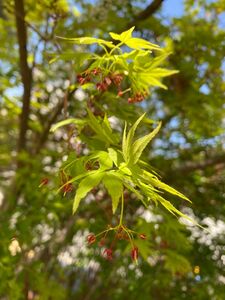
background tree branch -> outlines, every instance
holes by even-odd
[[[18,140],[18,151],[26,149],[26,135],[28,127],[28,123],[30,108],[30,101],[32,82],[32,73],[29,67],[27,59],[28,55],[27,50],[27,30],[25,20],[25,13],[24,4],[23,0],[14,0],[15,8],[15,12],[16,23],[17,35],[19,47],[19,55],[20,71],[23,85],[22,110],[20,117],[19,139]]]
[[[218,155],[207,159],[202,161],[196,162],[188,162],[181,167],[177,169],[176,168],[176,172],[179,172],[187,174],[197,170],[203,170],[207,168],[207,167],[214,166],[218,164],[225,164],[225,153],[223,153]]]
[[[127,26],[127,28],[129,28],[138,24],[138,23],[147,19],[151,16],[159,9],[162,4],[164,0],[154,0],[142,11],[137,15],[135,16],[133,21],[130,22]]]

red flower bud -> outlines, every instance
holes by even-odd
[[[99,243],[100,248],[101,247],[105,245],[105,238],[102,238]]]
[[[123,79],[123,75],[121,74],[116,74],[115,76],[115,74],[111,76],[111,78],[113,82],[116,86],[119,86],[121,83]]]
[[[133,249],[131,251],[131,257],[133,261],[137,261],[138,257],[138,248],[137,247],[133,247]]]
[[[86,83],[86,78],[80,77],[78,78],[78,82],[81,86],[82,85]]]
[[[108,89],[108,85],[104,82],[100,82],[102,83],[98,83],[96,84],[97,90],[104,92],[105,91]]]
[[[104,83],[108,86],[110,86],[112,82],[110,78],[109,77],[105,77],[104,79]]]
[[[87,241],[89,245],[93,244],[96,240],[96,238],[94,234],[91,234],[87,236]]]
[[[103,252],[104,257],[108,260],[112,260],[113,256],[112,258],[112,253],[113,253],[111,248],[106,248]]]
[[[146,234],[143,233],[139,235],[140,238],[144,240],[146,240],[147,236],[146,238]]]
[[[73,190],[73,186],[72,183],[67,183],[69,184],[66,184],[63,188],[64,193],[67,193],[72,191]]]
[[[119,91],[118,92],[118,96],[121,97],[122,97],[123,93],[121,90]]]
[[[97,69],[92,70],[92,72],[94,75],[98,75],[100,73],[100,69],[99,69],[95,68]]]
[[[40,183],[39,187],[41,187],[48,184],[49,180],[48,178],[43,178]]]

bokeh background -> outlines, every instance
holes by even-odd
[[[177,300],[183,299],[204,300],[225,300],[225,203],[225,138],[224,129],[225,103],[225,0],[208,1],[204,0],[154,0],[150,1],[115,0],[83,1],[63,0],[18,0],[12,1],[0,0],[0,200],[0,299],[83,300],[106,299]],[[160,174],[165,182],[181,191],[192,200],[191,206],[175,199],[173,204],[209,230],[203,230],[189,222],[177,218],[158,207],[152,206],[147,210],[132,201],[126,204],[126,222],[141,232],[145,232],[148,238],[141,244],[141,255],[138,266],[134,265],[125,244],[119,242],[113,261],[109,262],[103,258],[97,245],[87,247],[86,238],[90,232],[98,233],[110,222],[111,210],[109,202],[102,198],[101,190],[95,191],[86,198],[77,215],[72,215],[73,191],[64,196],[56,191],[59,182],[58,171],[62,163],[72,151],[82,151],[82,143],[78,136],[69,135],[63,128],[51,134],[50,129],[53,124],[68,117],[81,117],[89,95],[80,88],[74,88],[79,67],[78,59],[72,62],[71,56],[49,63],[54,54],[60,54],[69,49],[72,54],[81,51],[80,47],[61,43],[56,36],[70,37],[93,36],[107,39],[110,31],[121,32],[135,25],[135,34],[172,51],[166,66],[180,72],[164,80],[169,90],[155,89],[143,103],[132,106],[119,100],[110,106],[111,123],[118,127],[114,114],[122,117],[129,113],[134,120],[144,109],[150,119],[162,121],[162,129],[146,153],[146,159]],[[38,187],[43,178],[49,178],[49,185]],[[65,110],[65,95],[69,99]],[[106,105],[111,99],[104,99]]]

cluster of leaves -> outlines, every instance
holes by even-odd
[[[138,37],[133,37],[134,26],[128,30],[120,34],[118,34],[111,32],[109,33],[114,42],[92,37],[70,38],[59,38],[69,42],[82,45],[94,45],[96,44],[102,48],[105,53],[101,55],[97,54],[92,51],[91,52],[67,53],[67,52],[55,57],[52,61],[59,59],[73,59],[80,66],[86,67],[86,61],[89,61],[88,69],[85,70],[83,74],[78,74],[78,82],[82,84],[87,84],[87,86],[83,86],[83,88],[93,88],[94,83],[90,83],[91,78],[89,74],[93,73],[96,75],[100,73],[102,79],[96,85],[99,90],[106,91],[112,80],[116,82],[115,76],[116,77],[120,76],[119,89],[119,95],[123,94],[121,90],[122,86],[120,81],[124,80],[129,87],[130,96],[128,99],[129,102],[140,102],[148,95],[151,87],[160,87],[166,89],[165,85],[160,82],[163,77],[178,73],[174,70],[169,70],[159,67],[163,63],[170,53],[170,52],[164,50],[157,45]],[[154,57],[151,56],[153,50],[160,53]]]
[[[168,210],[172,214],[186,218],[192,221],[190,218],[174,207],[172,203],[164,198],[161,193],[166,192],[188,201],[190,200],[181,193],[161,181],[157,176],[156,172],[145,162],[141,160],[141,156],[148,144],[154,137],[161,127],[161,123],[150,133],[142,137],[136,139],[134,138],[136,130],[140,122],[146,119],[144,114],[135,122],[127,133],[127,125],[125,125],[121,146],[117,134],[113,132],[106,114],[103,119],[100,117],[95,117],[91,110],[87,109],[88,114],[86,118],[80,119],[71,119],[65,120],[53,126],[52,131],[69,123],[73,123],[77,125],[80,131],[85,130],[85,127],[89,127],[94,134],[92,138],[99,141],[105,150],[93,150],[87,155],[74,158],[69,157],[68,161],[64,163],[60,173],[66,174],[68,180],[62,184],[59,190],[63,190],[64,194],[69,191],[72,191],[74,186],[76,191],[73,206],[73,214],[77,211],[81,201],[90,192],[102,183],[112,200],[112,211],[114,215],[121,201],[120,223],[114,227],[109,226],[106,230],[96,235],[91,233],[87,240],[88,244],[93,244],[98,236],[104,235],[99,244],[101,246],[105,246],[105,242],[106,234],[111,231],[115,231],[115,238],[128,240],[131,245],[131,258],[137,262],[138,254],[137,242],[133,243],[134,235],[134,231],[123,225],[124,191],[127,190],[135,196],[147,209],[150,204],[160,204]],[[113,256],[113,248],[111,246],[103,251],[103,255],[110,261]],[[143,245],[140,245],[142,254],[143,251]],[[143,238],[146,234],[139,234]]]
[[[54,131],[58,128],[69,123],[75,123],[83,126],[87,125],[91,127],[95,134],[93,138],[105,143],[107,151],[99,150],[93,151],[88,155],[76,158],[72,162],[66,163],[62,172],[66,172],[70,175],[71,179],[61,186],[61,190],[67,185],[73,183],[79,184],[77,188],[73,206],[73,212],[76,212],[81,201],[91,190],[102,182],[112,198],[112,211],[115,213],[124,190],[126,188],[136,195],[137,199],[141,200],[144,205],[148,207],[150,201],[161,204],[172,213],[182,216],[184,215],[160,195],[161,191],[165,191],[181,198],[189,201],[187,197],[166,184],[159,180],[155,171],[151,170],[151,167],[140,158],[144,150],[160,129],[161,125],[160,122],[153,131],[146,135],[135,140],[134,138],[135,132],[140,122],[145,118],[145,113],[140,117],[127,132],[126,125],[123,133],[122,148],[118,142],[118,135],[113,132],[106,114],[103,120],[94,116],[92,112],[88,109],[88,115],[86,119],[69,119],[58,123],[51,129]]]
[[[138,253],[138,248],[132,243],[132,232],[123,225],[124,191],[127,190],[135,196],[146,208],[153,203],[157,205],[159,203],[171,213],[192,220],[180,211],[169,201],[164,198],[161,193],[166,192],[188,201],[190,200],[181,193],[161,181],[158,177],[156,172],[145,162],[141,158],[143,152],[149,143],[159,131],[161,126],[160,121],[153,131],[139,138],[135,139],[135,134],[138,126],[144,118],[148,122],[152,122],[146,118],[143,113],[127,132],[127,123],[125,123],[122,140],[118,133],[114,133],[111,127],[106,112],[103,117],[96,117],[91,109],[87,109],[87,117],[80,119],[68,119],[61,122],[52,127],[52,132],[62,126],[73,123],[78,127],[82,140],[82,132],[87,127],[91,128],[92,132],[91,138],[96,142],[92,150],[88,148],[89,154],[78,157],[64,164],[61,173],[65,174],[68,179],[64,184],[62,184],[59,190],[72,191],[72,184],[76,185],[76,191],[73,206],[73,214],[77,211],[81,201],[90,192],[95,188],[102,184],[112,199],[112,211],[114,215],[121,201],[121,209],[120,222],[118,226],[109,229],[117,232],[121,230],[126,232],[131,241],[132,253],[131,257],[135,257],[136,262]],[[65,40],[80,44],[97,44],[104,49],[105,53],[101,56],[96,54],[89,54],[90,66],[82,73],[77,76],[78,84],[85,85],[93,87],[95,79],[102,81],[95,83],[98,91],[103,92],[107,91],[113,83],[119,88],[118,96],[124,97],[125,92],[130,91],[134,98],[128,98],[128,102],[139,102],[145,99],[143,95],[147,95],[151,86],[165,87],[160,81],[161,77],[171,75],[177,72],[164,69],[158,67],[165,59],[170,54],[164,51],[158,46],[140,38],[132,37],[133,27],[132,28],[120,34],[110,33],[110,37],[119,42],[115,45],[111,42],[100,39],[89,37],[67,39]],[[152,50],[163,52],[154,58],[149,55]],[[121,90],[124,79],[129,87],[123,92]],[[95,240],[95,235],[91,235],[91,240],[87,240],[90,245]],[[112,258],[112,250],[110,247],[107,257]],[[132,51],[127,51],[127,47],[132,48]]]

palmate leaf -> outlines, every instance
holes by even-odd
[[[116,150],[112,148],[108,148],[107,151],[108,149],[108,153],[111,160],[112,160],[116,167],[120,167],[119,166],[123,161],[123,157],[121,151],[116,151]]]
[[[175,189],[159,180],[157,177],[150,173],[144,170],[143,173],[143,177],[147,179],[147,182],[151,183],[152,185],[169,193],[179,197],[187,201],[191,202],[186,196],[179,192]]]
[[[161,126],[160,122],[157,127],[150,133],[149,134],[134,141],[134,135],[137,128],[139,124],[143,119],[145,116],[145,112],[134,124],[130,129],[127,135],[126,134],[126,124],[124,130],[123,137],[122,148],[124,160],[128,163],[131,161],[132,164],[136,164],[142,154],[143,150],[145,149],[148,144],[154,137],[158,132]]]
[[[138,119],[131,128],[126,137],[126,126],[125,126],[123,138],[123,142],[122,149],[124,158],[126,162],[129,162],[131,147],[132,149],[132,144],[134,135],[138,125],[142,121],[145,116],[145,113],[140,117]]]
[[[129,48],[136,49],[144,49],[153,50],[151,49],[157,50],[161,50],[159,46],[151,43],[145,40],[140,38],[132,37],[132,32],[134,31],[135,27],[133,27],[128,30],[123,32],[120,34],[115,33],[111,32],[109,33],[112,38],[121,42],[128,46]]]
[[[108,148],[108,151],[110,159],[112,160],[114,164],[118,167],[118,155],[117,151],[116,151],[112,148]]]
[[[151,140],[152,140],[159,131],[161,127],[161,122],[159,122],[158,126],[150,133],[147,135],[138,139],[133,143],[131,151],[132,163],[134,163],[135,164],[139,159],[142,154],[142,153]]]
[[[188,220],[194,224],[202,228],[204,228],[200,225],[194,220],[180,211],[169,201],[165,199],[160,195],[159,196],[159,191],[158,191],[153,187],[155,186],[150,184],[148,185],[146,184],[141,181],[139,181],[138,184],[142,193],[151,201],[154,201],[155,204],[158,204],[158,202],[163,206],[172,214],[176,216],[182,217]],[[170,189],[170,193],[175,194],[175,191],[176,191],[176,195],[180,197],[182,195],[182,199],[184,196],[186,201],[187,199],[188,201],[190,200],[183,195],[175,190],[172,187],[173,193],[172,193]]]
[[[127,139],[126,135],[127,129],[127,124],[125,121],[124,131],[123,131],[122,146],[122,153],[125,161],[126,161],[127,155]]]
[[[104,120],[100,122],[94,115],[91,111],[92,110],[87,109],[89,120],[88,124],[97,135],[99,139],[110,144],[115,144],[117,143],[117,139],[115,135],[115,134],[112,133],[112,130],[108,121],[107,116],[105,116]]]
[[[109,173],[109,172],[105,174],[102,181],[108,191],[108,192],[112,199],[112,209],[114,215],[119,203],[119,199],[121,198],[123,191],[123,184],[119,177],[114,175],[113,173]]]
[[[159,195],[157,195],[157,199],[171,214],[182,217],[186,219],[196,225],[202,228],[202,226],[200,225],[194,220],[180,211],[175,207],[174,206],[170,201],[166,200],[162,197]]]
[[[141,54],[139,53],[143,51],[141,51],[139,50],[131,50],[133,51],[123,53],[123,54],[118,55],[114,55],[114,57],[116,57],[117,59],[117,57],[128,60],[128,59],[131,60],[135,59],[137,56],[137,55]],[[145,51],[144,52],[143,50],[144,54],[145,52]]]
[[[126,188],[136,195],[139,200],[143,200],[144,197],[143,196],[136,188],[135,190],[134,184],[130,181],[124,181],[123,183]]]
[[[109,32],[109,34],[114,40],[118,40],[122,42],[126,42],[128,40],[132,37],[132,33],[135,28],[136,27],[133,27],[129,29],[130,30],[125,31],[120,34],[112,33],[114,32]]]
[[[139,38],[130,38],[124,42],[129,48],[136,49],[140,49],[155,50],[162,51],[162,49],[157,45],[149,42],[143,39]]]
[[[76,176],[67,181],[67,182],[58,189],[58,193],[65,185],[75,182],[79,182],[82,179],[91,175],[93,175],[97,172],[103,172],[112,168],[113,164],[113,162],[110,157],[108,152],[102,151],[96,151],[91,154],[87,156],[80,157],[73,160],[68,164],[67,163],[63,169],[64,170],[70,168],[72,171],[73,167],[79,167],[80,164],[79,172],[76,171],[75,174]],[[89,162],[98,162],[100,167],[96,170],[87,171],[85,167],[84,166]],[[71,175],[75,175],[74,174],[73,170],[71,174]]]
[[[153,68],[152,70],[152,67],[149,71],[147,70],[148,71],[147,74],[152,76],[153,77],[157,78],[169,76],[175,74],[176,74],[180,71],[174,70],[170,70],[162,68]]]
[[[99,163],[99,167],[98,171],[103,170],[111,169],[113,165],[113,162],[111,158],[110,157],[109,153],[105,151],[96,151],[87,157],[86,162],[90,162],[94,160],[98,162]]]
[[[79,183],[74,200],[73,207],[73,212],[74,214],[77,210],[79,206],[80,202],[93,188],[99,184],[102,179],[104,175],[104,172],[102,171],[96,171],[90,175],[87,176]]]
[[[164,62],[169,55],[173,53],[171,52],[165,52],[167,53],[163,53],[159,55],[152,59],[151,60],[147,66],[146,64],[146,68],[150,69],[148,70],[153,69],[157,67],[163,62]]]
[[[162,88],[166,90],[167,88],[167,86],[161,83],[158,77],[155,77],[148,73],[142,72],[139,73],[137,72],[132,73],[139,78],[139,82],[138,82],[137,86],[139,86],[141,90],[148,90],[151,86],[155,87],[154,86]]]
[[[101,39],[96,38],[92,37],[88,37],[72,38],[68,38],[57,36],[56,37],[58,38],[66,41],[71,42],[78,44],[83,44],[88,45],[95,44],[104,45],[111,48],[115,47],[112,42]]]

